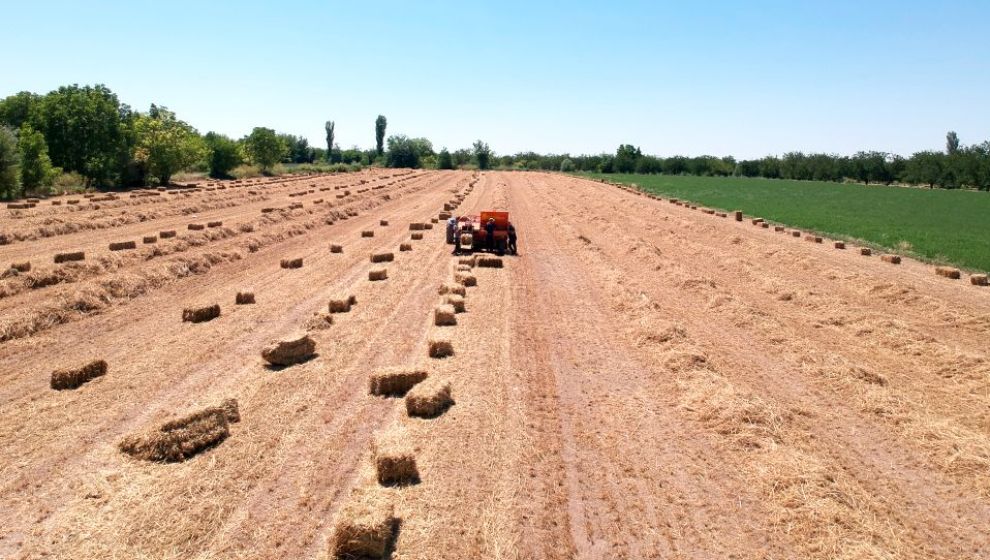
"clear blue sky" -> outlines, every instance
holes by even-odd
[[[323,146],[323,121],[335,119],[341,147],[374,145],[373,121],[380,112],[389,118],[388,132],[430,137],[436,147],[461,148],[482,137],[500,154],[521,151],[592,153],[614,150],[619,143],[630,142],[653,154],[758,156],[792,150],[850,153],[864,148],[902,153],[943,148],[945,131],[955,129],[965,144],[990,140],[990,1],[852,1],[568,2],[371,2],[211,0],[56,1],[4,2],[0,53],[0,97],[23,90],[44,93],[63,84],[105,83],[125,102],[143,111],[152,102],[168,106],[202,132],[214,130],[240,137],[258,125],[305,136]]]

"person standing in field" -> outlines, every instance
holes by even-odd
[[[509,222],[508,227],[508,250],[510,254],[514,255],[518,255],[517,244],[517,236],[516,231],[513,224]]]
[[[494,252],[495,248],[495,219],[490,217],[485,226],[486,236],[486,242],[489,250]]]
[[[451,216],[447,221],[446,226],[446,236],[448,244],[452,244],[455,242],[454,238],[458,236],[457,227],[457,221],[456,217]]]

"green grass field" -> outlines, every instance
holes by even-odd
[[[937,263],[951,263],[968,269],[990,271],[990,193],[968,191],[909,188],[732,177],[722,178],[709,177],[603,174],[585,174],[581,176],[636,185],[649,192],[726,210],[742,210],[746,215],[758,216],[777,223],[817,232],[836,239],[863,240],[870,244]]]

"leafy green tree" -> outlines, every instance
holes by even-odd
[[[404,135],[395,135],[388,138],[388,150],[386,156],[386,166],[393,168],[418,168],[421,166],[419,153],[416,145],[413,140]]]
[[[573,161],[569,158],[565,158],[561,163],[559,168],[561,172],[574,172],[574,165]]]
[[[37,115],[40,98],[37,94],[24,91],[10,96],[0,101],[0,124],[8,126],[15,130],[20,129],[23,125],[28,123],[37,122]]]
[[[42,132],[46,140],[52,162],[66,171],[77,171],[96,184],[110,184],[116,179],[128,155],[123,123],[129,108],[120,104],[116,95],[103,85],[81,87],[76,85],[62,87],[40,98],[37,110],[37,122],[32,122],[32,126]]]
[[[13,130],[5,126],[0,126],[0,196],[8,199],[17,197],[21,194],[20,179],[20,155],[17,137]]]
[[[160,184],[167,185],[173,174],[194,165],[206,156],[207,150],[202,140],[195,129],[186,123],[176,118],[175,113],[166,108],[152,105],[148,115],[139,115],[135,121],[136,143],[133,156],[135,160],[145,162],[149,173],[158,179]]]
[[[40,132],[33,129],[29,124],[25,123],[20,129],[18,141],[21,164],[21,184],[25,190],[37,189],[39,187],[50,186],[60,171],[52,166],[44,136]]]
[[[955,154],[959,151],[960,145],[959,139],[957,133],[954,131],[949,131],[946,135],[946,154],[950,156]]]
[[[486,170],[490,168],[490,163],[493,156],[493,153],[488,144],[480,140],[476,140],[473,145],[473,157],[479,169]]]
[[[334,141],[335,125],[334,121],[326,121],[325,126],[327,149],[326,154],[328,162],[333,163],[334,161]]]
[[[438,155],[437,165],[437,169],[443,169],[445,170],[454,169],[453,159],[449,151],[445,147],[441,149]]]
[[[906,162],[905,171],[905,178],[907,182],[918,184],[926,184],[931,188],[942,179],[945,155],[941,153],[932,151],[924,151],[913,154],[911,158]]]
[[[635,171],[637,161],[643,156],[639,148],[632,145],[624,144],[617,149],[615,159],[615,170],[619,173],[631,173]]]
[[[268,173],[288,153],[288,148],[280,137],[271,128],[256,127],[244,141],[245,149],[251,161],[259,166],[263,172]]]
[[[383,142],[385,137],[387,122],[385,116],[379,115],[376,119],[375,125],[376,143],[376,150],[379,157],[384,154],[384,146]]]
[[[224,135],[213,132],[208,132],[204,139],[207,151],[207,160],[210,176],[218,179],[231,177],[230,172],[244,161],[239,144],[235,141]]]

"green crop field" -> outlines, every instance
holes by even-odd
[[[990,270],[990,193],[954,190],[938,190],[821,182],[811,182],[732,177],[707,177],[617,174],[585,174],[581,176],[635,185],[649,192],[695,202],[713,208],[736,210],[782,224],[818,232],[837,239],[858,240],[937,263],[951,263],[965,268],[983,271]]]

